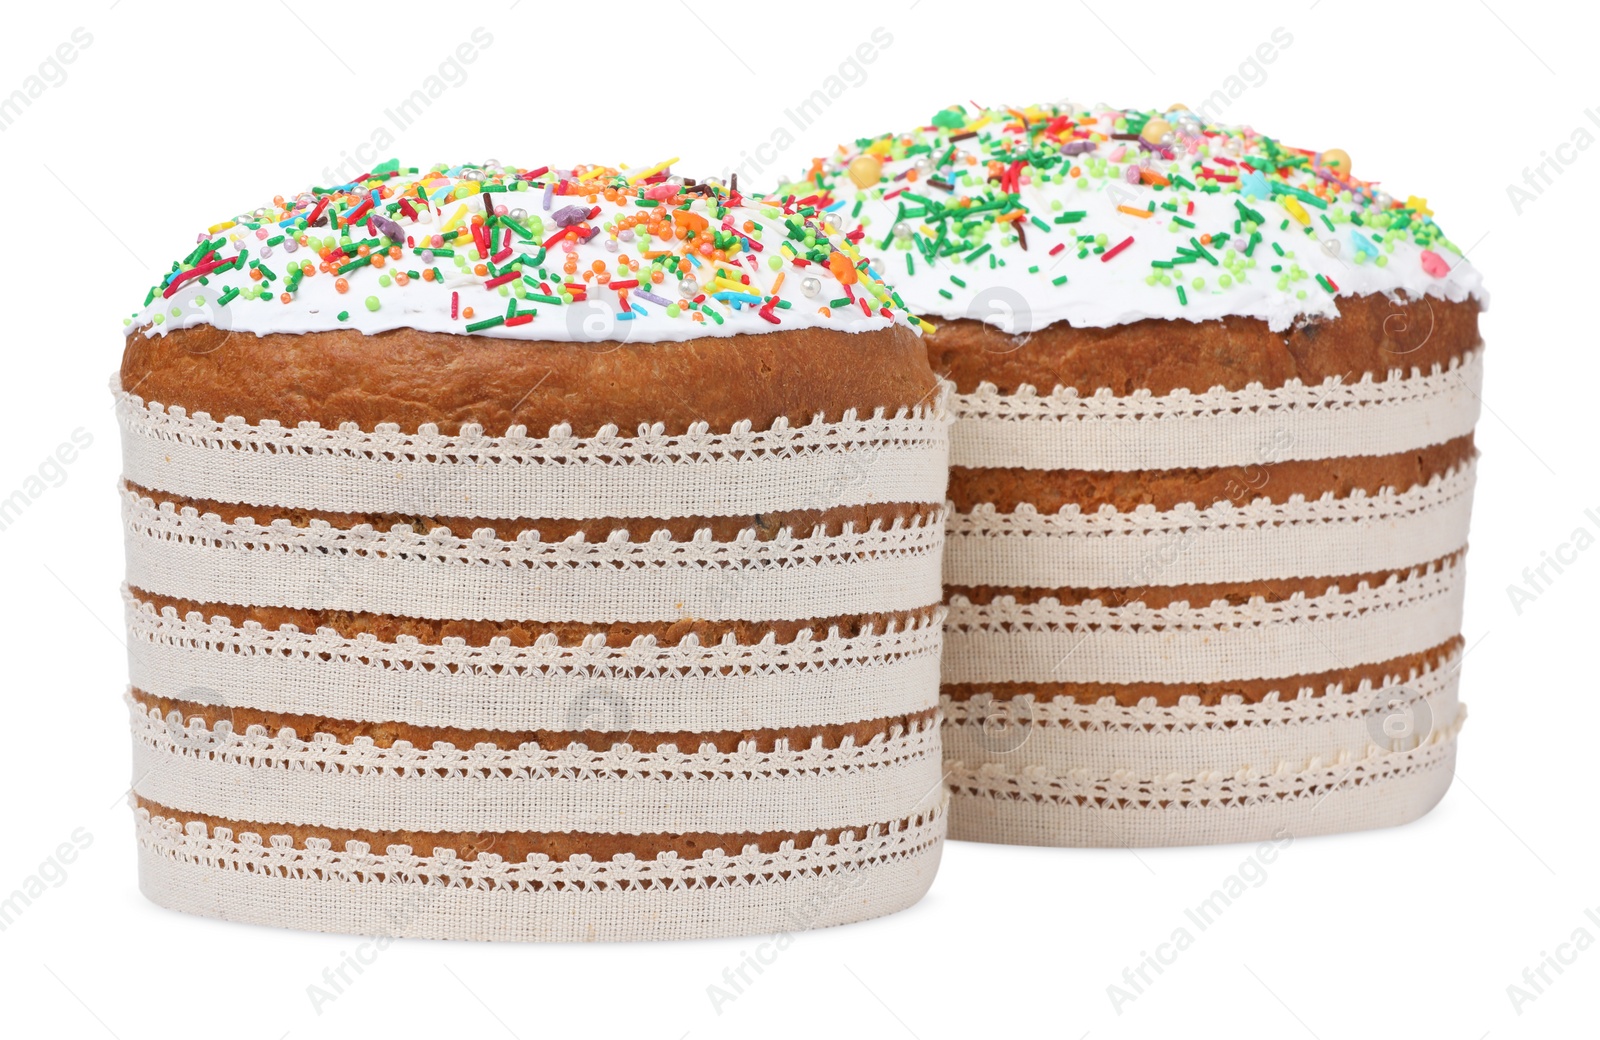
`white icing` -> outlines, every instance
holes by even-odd
[[[886,159],[880,184],[860,190],[846,171],[864,151],[849,146],[823,162],[822,181],[834,188],[831,216],[846,228],[864,227],[861,247],[912,312],[934,319],[981,319],[1013,333],[1028,333],[1061,321],[1079,327],[1106,327],[1150,319],[1208,320],[1231,316],[1257,317],[1279,332],[1306,316],[1335,317],[1340,297],[1401,293],[1452,300],[1487,299],[1479,272],[1445,241],[1431,246],[1449,269],[1441,278],[1423,268],[1423,249],[1409,235],[1340,220],[1357,206],[1334,200],[1325,211],[1301,203],[1315,234],[1311,236],[1279,198],[1246,197],[1233,181],[1218,192],[1129,184],[1121,176],[1142,153],[1137,141],[1106,139],[1121,112],[1099,108],[1079,115],[1081,131],[1092,132],[1091,152],[1068,157],[1086,176],[1046,181],[1032,165],[1021,169],[1018,204],[1049,227],[1025,223],[1026,249],[1016,235],[993,227],[980,241],[991,247],[969,263],[960,254],[929,261],[919,249],[884,241],[895,224],[899,204],[919,205],[904,198],[883,199],[899,187],[946,203],[955,196],[978,198],[1000,191],[996,181],[984,178],[984,162],[995,155],[982,136],[955,141],[956,155],[941,171],[977,171],[974,177],[948,177],[953,193],[929,185],[924,154]],[[1235,231],[1238,200],[1263,215],[1262,240],[1251,252],[1256,263],[1242,281],[1225,267],[1201,261],[1164,272],[1181,278],[1187,302],[1171,286],[1146,284],[1152,261],[1170,261],[1191,236]],[[1191,165],[1196,160],[1227,177],[1247,172],[1218,161],[1248,159],[1259,136],[1248,130],[1225,130],[1240,138],[1174,137],[1174,160],[1153,156],[1150,168],[1166,176],[1175,170],[1195,181]],[[923,142],[943,157],[959,130],[925,127],[897,137],[896,151]],[[1133,243],[1108,260],[1079,256],[1078,235],[1105,235],[1107,249],[1132,236]],[[1004,109],[994,109],[969,121],[992,141],[1009,138],[1000,127],[1018,121]],[[1306,276],[1281,289],[1271,264],[1298,264]],[[1025,111],[1034,125],[1073,110],[1048,106]],[[1089,176],[1089,156],[1109,159],[1117,176]],[[1385,259],[1384,267],[1364,256],[1351,232],[1360,233]],[[818,192],[816,178],[780,189],[802,198]],[[938,229],[914,217],[906,221],[932,240]],[[1155,216],[1141,219],[1117,207],[1146,208],[1155,203]],[[1054,217],[1079,210],[1085,215],[1074,224],[1055,224]],[[1315,176],[1297,169],[1288,182],[1302,186]],[[1059,155],[1059,142],[1047,140],[1038,150]],[[1207,250],[1220,261],[1233,243]],[[1328,277],[1338,288],[1331,294],[1315,278]],[[1193,230],[1171,223],[1174,214],[1194,224]],[[1177,203],[1177,214],[1160,209],[1162,203]],[[1324,211],[1334,222],[1333,231],[1319,218]],[[1274,242],[1290,255],[1280,258],[1272,248]],[[919,175],[914,182],[903,176],[915,168]],[[916,265],[908,274],[906,256]]]
[[[466,333],[468,324],[506,313],[513,286],[485,288],[493,275],[472,273],[484,261],[471,239],[446,244],[469,261],[464,271],[451,258],[437,257],[430,264],[416,251],[465,205],[467,216],[484,213],[485,199],[503,210],[526,209],[523,226],[535,230],[531,242],[512,236],[513,255],[537,255],[542,242],[560,230],[552,217],[566,206],[600,206],[600,213],[585,223],[600,232],[577,246],[578,274],[565,274],[561,245],[551,246],[539,265],[551,276],[542,279],[533,265],[524,265],[523,274],[553,291],[522,283],[526,291],[543,295],[559,294],[561,282],[578,282],[596,259],[613,268],[622,254],[640,262],[637,288],[628,292],[629,308],[619,306],[620,292],[591,282],[586,300],[564,303],[518,300],[518,311],[537,310],[532,322],[486,328],[474,334],[502,338],[565,341],[672,341],[818,327],[854,333],[886,328],[907,318],[896,307],[891,318],[880,313],[884,302],[865,288],[870,279],[863,274],[851,290],[874,306],[869,316],[856,304],[833,307],[829,303],[849,295],[825,263],[797,264],[787,257],[776,272],[768,264],[792,234],[786,222],[804,219],[758,200],[734,197],[725,217],[742,233],[746,220],[756,225],[747,233],[763,250],[742,250],[728,260],[753,283],[749,293],[769,300],[776,286],[783,304],[770,310],[777,323],[761,316],[761,303],[711,303],[724,321],[694,320],[688,311],[669,317],[667,305],[639,297],[642,290],[675,304],[683,303],[675,270],[653,285],[635,232],[611,224],[621,215],[642,213],[630,197],[611,202],[603,196],[545,194],[544,185],[590,168],[550,172],[530,182],[512,180],[518,171],[507,167],[504,180],[521,190],[447,198],[425,208],[418,203],[416,220],[397,210],[385,213],[408,238],[400,259],[347,272],[348,292],[336,291],[337,272],[319,270],[302,279],[289,302],[280,302],[289,262],[320,261],[317,250],[305,244],[266,246],[271,237],[286,233],[275,217],[308,212],[316,197],[302,194],[303,206],[285,212],[269,206],[260,230],[238,223],[212,234],[201,232],[196,241],[227,239],[216,255],[227,260],[242,249],[277,275],[267,296],[254,300],[243,294],[222,305],[224,292],[257,288],[248,266],[187,281],[166,300],[159,295],[134,314],[127,327],[152,336],[205,323],[241,332],[299,334],[346,328],[371,334],[405,327],[430,332]],[[404,173],[381,182],[385,205],[417,181],[440,185],[459,183],[459,167],[443,172]],[[695,196],[690,210],[721,231],[724,223],[705,196]],[[369,230],[364,215],[349,229],[354,242],[378,238],[385,248],[392,243],[380,230]],[[442,274],[440,281],[413,277],[402,287],[393,278],[396,271],[421,273],[431,266]],[[690,272],[711,293],[710,260]],[[300,231],[324,240],[336,232],[326,224]],[[806,278],[818,279],[818,291],[809,298],[801,290]],[[683,243],[656,238],[651,243],[655,249],[680,247]],[[490,258],[499,248],[504,229],[498,228]],[[607,175],[593,179],[595,185],[618,183]],[[842,239],[828,248],[854,252]],[[377,297],[379,309],[368,310],[367,297]]]

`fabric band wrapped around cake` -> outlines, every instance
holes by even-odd
[[[119,382],[136,815],[143,891],[168,907],[243,921],[391,936],[600,940],[780,932],[863,919],[911,905],[932,881],[946,824],[936,717],[947,433],[939,389],[911,320],[854,249],[797,208],[655,171],[475,166],[406,170],[389,163],[351,184],[313,190],[210,227],[132,317]]]
[[[1412,820],[1436,804],[1450,782],[1462,709],[1457,700],[1463,574],[1481,374],[1481,280],[1415,196],[1402,202],[1352,175],[1346,153],[1300,151],[1247,130],[1209,125],[1181,106],[1164,113],[1064,106],[941,112],[919,130],[856,141],[780,192],[837,215],[913,310],[938,325],[927,341],[934,369],[955,384],[942,702],[953,837],[1011,843],[1102,846],[1222,842],[1380,826]]]

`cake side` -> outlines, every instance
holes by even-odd
[[[1145,321],[1105,330],[1053,325],[1019,337],[969,321],[943,326],[929,342],[934,366],[955,383],[950,517],[944,573],[948,614],[942,694],[955,837],[1037,844],[1162,844],[1247,840],[1287,829],[1296,835],[1400,823],[1425,811],[1443,794],[1464,709],[1457,700],[1463,563],[1472,480],[1481,350],[1475,301],[1342,299],[1341,315],[1274,332],[1259,320]]]
[[[435,229],[462,203],[481,263],[385,290],[373,317],[346,327],[306,285],[366,258],[349,229],[330,247],[312,217],[390,213],[389,260],[451,250],[416,233],[435,179],[379,177],[325,205],[307,199],[284,216],[324,265],[285,300],[250,298],[252,311],[204,324],[182,307],[128,336],[117,401],[122,428],[135,797],[145,891],[164,905],[246,921],[387,934],[520,939],[675,938],[823,926],[901,909],[927,890],[944,831],[936,710],[947,420],[923,347],[850,258],[854,248],[793,211],[672,179],[542,177],[520,170],[487,175],[533,197],[559,228],[547,257],[499,254],[533,224],[484,192],[451,193],[431,215]],[[611,324],[586,331],[550,313],[603,300]],[[478,329],[484,301],[509,287],[511,319]],[[801,317],[782,291],[786,278],[799,299],[826,294]],[[205,304],[213,318],[241,300]]]
[[[780,416],[799,426],[819,415],[836,422],[847,410],[863,414],[929,405],[936,388],[920,339],[904,326],[853,334],[824,329],[781,330],[759,335],[672,342],[602,340],[586,343],[505,340],[450,333],[398,330],[370,335],[350,330],[264,336],[200,325],[151,338],[129,337],[120,370],[121,386],[142,398],[256,423],[264,417],[287,423],[314,421],[331,428],[347,422],[368,430],[392,422],[408,433],[429,422],[445,435],[458,434],[461,423],[474,423],[493,436],[520,425],[536,437],[563,423],[579,436],[590,436],[608,423],[631,435],[639,424],[661,423],[674,435],[699,422],[723,431],[742,421],[767,430]]]

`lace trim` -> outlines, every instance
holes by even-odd
[[[421,749],[404,740],[382,748],[365,736],[343,744],[330,734],[318,733],[304,740],[290,727],[271,733],[265,726],[253,725],[240,734],[227,719],[210,726],[201,718],[184,719],[176,710],[163,717],[158,708],[147,710],[130,695],[128,700],[134,740],[161,754],[259,769],[343,775],[445,778],[483,780],[617,780],[633,778],[687,782],[863,773],[938,756],[938,722],[898,725],[860,745],[850,736],[831,748],[817,735],[809,746],[792,747],[782,738],[772,750],[760,750],[755,742],[741,742],[737,750],[724,752],[709,743],[685,752],[670,743],[651,751],[637,750],[625,742],[594,750],[579,742],[549,749],[532,742],[504,748],[485,742],[464,749],[443,741]]]
[[[943,569],[946,584],[1049,588],[1142,587],[1361,573],[1412,566],[1462,549],[1467,539],[1476,465],[1470,464],[1409,491],[1306,500],[1297,496],[1279,504],[1260,500],[1238,507],[1225,500],[1202,510],[1189,503],[1167,512],[1145,507],[1123,513],[1108,507],[1085,514],[1072,505],[1053,515],[1026,505],[1004,514],[989,505],[949,516]]]
[[[854,409],[832,424],[820,417],[795,428],[782,418],[762,432],[744,420],[719,434],[700,421],[682,435],[668,435],[663,424],[643,425],[629,438],[609,424],[592,437],[575,437],[569,426],[557,425],[544,437],[529,437],[521,426],[493,438],[469,423],[457,436],[443,436],[431,424],[410,435],[387,423],[365,432],[350,423],[332,430],[311,422],[289,427],[268,419],[252,426],[236,416],[223,421],[117,392],[117,413],[123,428],[125,476],[144,487],[221,501],[352,512],[563,518],[723,516],[791,509],[896,502],[924,503],[942,501],[948,450],[948,423],[943,395],[931,405],[860,418]]]
[[[1330,491],[1313,500],[1297,494],[1279,503],[1261,497],[1241,506],[1225,499],[1204,508],[1185,502],[1165,511],[1143,504],[1128,512],[1106,505],[1086,514],[1077,504],[1067,504],[1054,514],[1041,512],[1030,504],[1019,504],[1013,512],[1002,513],[992,504],[979,504],[967,512],[952,511],[947,524],[948,534],[990,538],[1014,535],[1101,538],[1121,536],[1172,535],[1195,530],[1204,531],[1273,528],[1289,525],[1328,526],[1338,524],[1391,522],[1420,516],[1450,500],[1470,495],[1475,477],[1475,463],[1469,463],[1400,493],[1389,487],[1372,495],[1359,488],[1340,498]]]
[[[1434,364],[1426,374],[1420,367],[1390,369],[1381,380],[1368,372],[1357,382],[1347,382],[1340,376],[1329,376],[1318,386],[1293,379],[1273,389],[1254,382],[1240,390],[1229,390],[1219,385],[1198,394],[1183,388],[1159,396],[1145,389],[1119,396],[1104,387],[1086,396],[1074,388],[1057,387],[1043,395],[1031,384],[1021,384],[1014,393],[1002,394],[994,384],[983,381],[975,393],[952,395],[953,410],[962,418],[1005,419],[1122,420],[1153,423],[1169,418],[1219,417],[1244,413],[1299,413],[1306,410],[1335,411],[1396,404],[1448,395],[1482,364],[1483,350],[1474,350],[1444,365]]]
[[[1082,769],[1058,776],[1037,765],[1019,771],[997,764],[946,766],[951,793],[956,796],[1032,802],[1108,810],[1145,810],[1160,811],[1237,809],[1319,798],[1335,790],[1389,782],[1441,767],[1453,751],[1464,713],[1449,726],[1436,731],[1430,740],[1411,750],[1389,753],[1373,746],[1363,758],[1345,751],[1332,756],[1315,756],[1296,762],[1285,761],[1265,772],[1247,766],[1232,774],[1212,773],[1191,777],[1169,776],[1152,778],[1125,771],[1097,777]]]
[[[307,633],[290,624],[271,630],[254,621],[235,626],[225,615],[210,618],[138,601],[125,591],[132,682],[153,695],[369,721],[498,729],[697,731],[818,725],[917,712],[934,705],[944,609],[901,627],[892,619],[881,632],[869,623],[858,636],[801,628],[790,642],[780,643],[771,632],[743,644],[730,632],[717,642],[704,644],[693,632],[671,645],[646,635],[612,646],[601,632],[586,637],[581,645],[563,646],[552,632],[521,648],[503,636],[477,647],[453,636],[428,644],[406,635],[387,643],[366,632],[350,639],[329,628]],[[596,713],[611,724],[594,725]]]
[[[1145,390],[1119,397],[1104,389],[1087,396],[1060,386],[1045,396],[1026,384],[1012,394],[1000,394],[993,384],[981,384],[976,393],[953,397],[952,462],[962,466],[1114,471],[1261,464],[1284,460],[1384,455],[1446,441],[1472,431],[1479,413],[1482,378],[1481,350],[1424,374],[1414,367],[1409,377],[1397,369],[1381,382],[1370,375],[1350,384],[1334,377],[1315,387],[1296,380],[1269,390],[1257,383],[1236,392],[1217,387],[1197,395],[1185,389],[1159,396]]]
[[[1158,608],[1139,600],[1108,606],[1095,598],[1066,606],[1054,597],[1044,597],[1034,603],[1018,603],[1014,596],[997,596],[989,604],[977,605],[961,594],[950,597],[947,632],[975,633],[1048,631],[1129,632],[1206,631],[1257,629],[1272,625],[1353,619],[1379,611],[1395,611],[1443,598],[1460,585],[1461,564],[1448,562],[1416,570],[1404,578],[1392,575],[1380,586],[1361,581],[1353,591],[1341,592],[1335,585],[1319,597],[1296,593],[1285,600],[1270,602],[1259,595],[1238,606],[1223,600],[1196,607],[1182,600]]]
[[[1377,585],[1271,603],[1258,598],[1237,606],[1222,602],[1194,608],[1180,602],[1156,609],[1137,601],[1120,607],[1092,601],[1069,606],[1050,598],[1022,605],[1005,596],[983,607],[952,596],[942,666],[943,683],[1030,682],[1195,683],[1276,678],[1317,673],[1424,652],[1459,634],[1463,600],[1462,566],[1452,565]]]
[[[230,451],[299,457],[325,455],[373,460],[443,463],[477,466],[513,463],[567,467],[583,465],[622,466],[635,462],[697,463],[722,458],[792,457],[891,444],[943,444],[947,397],[941,394],[931,405],[897,409],[892,416],[881,406],[866,420],[853,408],[832,424],[819,413],[807,426],[792,426],[786,417],[778,417],[767,430],[755,430],[749,420],[737,421],[724,433],[712,432],[707,422],[695,422],[683,435],[666,435],[664,424],[640,425],[636,437],[622,436],[615,424],[606,424],[593,437],[577,437],[565,422],[551,427],[546,437],[529,437],[525,425],[511,426],[503,437],[486,436],[480,424],[464,423],[458,436],[441,435],[436,424],[422,424],[415,434],[402,433],[398,424],[380,423],[368,432],[351,422],[329,429],[314,421],[302,421],[291,427],[269,418],[252,425],[235,415],[217,423],[206,411],[189,412],[180,405],[165,406],[119,390],[114,376],[112,389],[129,432],[175,443]]]
[[[869,825],[861,835],[847,829],[832,844],[821,834],[807,847],[786,840],[775,853],[750,846],[733,855],[714,848],[691,860],[666,851],[649,860],[624,853],[602,862],[582,853],[560,861],[536,852],[520,862],[483,852],[470,860],[458,858],[454,850],[436,847],[429,856],[418,856],[408,845],[390,845],[384,853],[373,853],[368,842],[350,841],[338,852],[326,838],[307,838],[303,848],[296,848],[290,835],[273,835],[264,842],[259,833],[231,829],[155,816],[143,807],[135,807],[137,836],[142,846],[165,859],[269,877],[363,884],[399,884],[484,890],[614,892],[771,887],[798,877],[834,875],[905,860],[927,851],[940,841],[944,829],[947,799],[913,820]]]
[[[303,527],[283,518],[261,526],[248,516],[225,522],[218,514],[162,502],[122,490],[124,521],[131,535],[222,550],[309,554],[320,557],[400,559],[430,566],[480,566],[566,572],[597,568],[658,571],[666,566],[710,570],[766,572],[858,561],[881,556],[900,558],[926,556],[941,546],[942,525],[933,520],[897,518],[887,525],[875,519],[866,531],[847,521],[836,535],[821,529],[800,538],[787,529],[764,541],[748,528],[729,541],[715,541],[707,528],[687,540],[677,541],[664,529],[636,542],[621,528],[601,540],[587,540],[581,532],[560,541],[542,541],[536,528],[520,532],[515,540],[498,539],[492,528],[479,528],[469,537],[456,536],[446,526],[419,533],[406,523],[379,532],[369,523],[341,529],[316,518]]]
[[[1319,689],[1305,685],[1271,691],[1258,702],[1246,702],[1240,695],[1225,695],[1217,704],[1205,705],[1199,696],[1183,695],[1175,705],[1160,705],[1152,696],[1132,706],[1121,706],[1112,695],[1082,702],[1070,695],[1057,695],[1043,702],[1030,693],[1005,699],[986,693],[959,700],[942,695],[940,703],[945,726],[951,729],[1056,728],[1094,734],[1124,733],[1152,736],[1220,730],[1230,731],[1305,727],[1366,719],[1383,712],[1383,694],[1403,691],[1407,698],[1431,699],[1456,680],[1462,655],[1454,653],[1433,668],[1413,669],[1407,675],[1389,674],[1376,683],[1366,678],[1353,688],[1334,682]]]
[[[181,510],[124,492],[128,582],[153,591],[211,602],[276,604],[440,618],[532,619],[608,623],[614,620],[675,621],[685,617],[754,621],[919,610],[940,600],[939,552],[943,542],[943,525],[916,519],[800,538],[787,535],[763,542],[743,533],[735,541],[714,542],[707,531],[680,543],[664,531],[635,542],[621,529],[602,541],[541,542],[529,531],[514,541],[497,540],[489,528],[462,539],[441,528],[421,535],[406,526],[379,533],[368,524],[342,530],[319,521],[299,528],[282,519],[264,527],[247,520],[230,523],[187,507]]]

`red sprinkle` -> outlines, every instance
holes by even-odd
[[[451,318],[456,320],[459,316],[459,293],[454,291],[451,293]]]
[[[1131,245],[1134,240],[1133,236],[1129,236],[1120,243],[1103,253],[1100,258],[1102,262],[1107,262]]]
[[[1063,251],[1065,247],[1065,243],[1059,243],[1051,249],[1048,255],[1054,256]]]
[[[531,322],[535,316],[531,311],[530,313],[520,314],[510,318],[504,322],[504,326],[515,326],[525,324]]]

